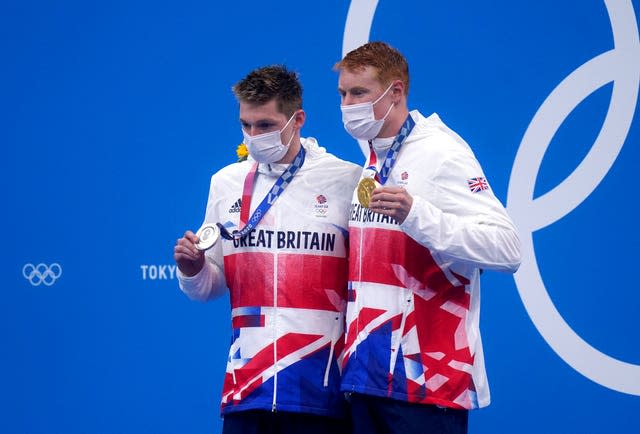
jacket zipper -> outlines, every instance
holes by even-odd
[[[324,387],[328,387],[328,379],[331,365],[334,352],[335,344],[336,341],[332,337],[330,345],[330,351],[328,360],[325,372],[323,384]],[[336,319],[337,320],[339,319],[339,315]]]
[[[362,272],[363,244],[364,240],[365,232],[363,227],[359,227],[360,235],[358,263],[359,268],[358,271],[358,287],[356,291],[355,301],[354,299],[356,318],[356,335],[356,340],[360,332],[359,323],[359,298],[358,293],[361,292],[362,284]],[[357,358],[357,346],[353,352],[351,357]]]
[[[274,367],[273,365],[274,372],[273,395],[272,408],[272,412],[276,412],[277,388],[277,377],[278,373],[277,368],[277,335],[278,337],[277,328],[277,303],[278,281],[278,254],[277,251],[274,255],[274,261],[273,280],[274,284],[273,317],[273,337],[274,359]]]
[[[407,313],[411,304],[412,296],[410,295],[407,297],[402,297],[406,299],[405,306],[402,313],[401,321],[398,333],[398,337],[392,342],[391,351],[390,364],[389,369],[389,373],[392,377],[394,371],[398,354],[398,350],[400,346],[402,339],[404,331],[406,321]]]

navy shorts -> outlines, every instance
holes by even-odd
[[[310,414],[286,412],[272,412],[264,410],[248,410],[228,414],[224,416],[223,427],[223,434],[338,434],[347,434],[351,433],[349,417],[338,419]]]
[[[353,434],[466,434],[468,426],[468,410],[443,408],[433,405],[418,404],[385,398],[354,393],[350,395]]]

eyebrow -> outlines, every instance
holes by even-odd
[[[360,86],[356,86],[346,89],[339,86],[338,89],[339,92],[352,92],[357,91],[368,92],[369,90],[368,88]]]
[[[277,123],[278,121],[274,119],[270,118],[262,118],[264,119],[259,119],[254,122],[254,124],[263,123]],[[250,122],[242,118],[239,118],[240,122],[243,123],[249,124]]]

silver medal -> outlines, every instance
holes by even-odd
[[[218,239],[220,235],[220,231],[216,224],[205,224],[200,228],[196,234],[199,240],[195,247],[199,250],[205,251],[214,246]]]

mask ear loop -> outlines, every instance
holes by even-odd
[[[389,91],[393,86],[394,83],[392,82],[382,95],[374,102],[373,101],[372,106],[379,102]],[[389,108],[385,114],[381,119],[381,120],[385,120],[395,105],[396,104],[392,102],[392,103]]]
[[[393,108],[394,108],[395,104],[395,103],[392,102],[392,103],[387,111],[381,120],[386,120],[387,117]]]
[[[298,112],[298,110],[296,110],[291,117],[287,122],[280,132],[281,134],[287,127],[293,118],[294,119]],[[289,140],[286,145],[287,149],[289,147],[292,140],[295,134],[295,127],[292,132],[292,134]]]
[[[373,105],[374,105],[380,101],[388,92],[393,86],[394,83],[392,82],[381,96],[376,99],[372,104]]]

